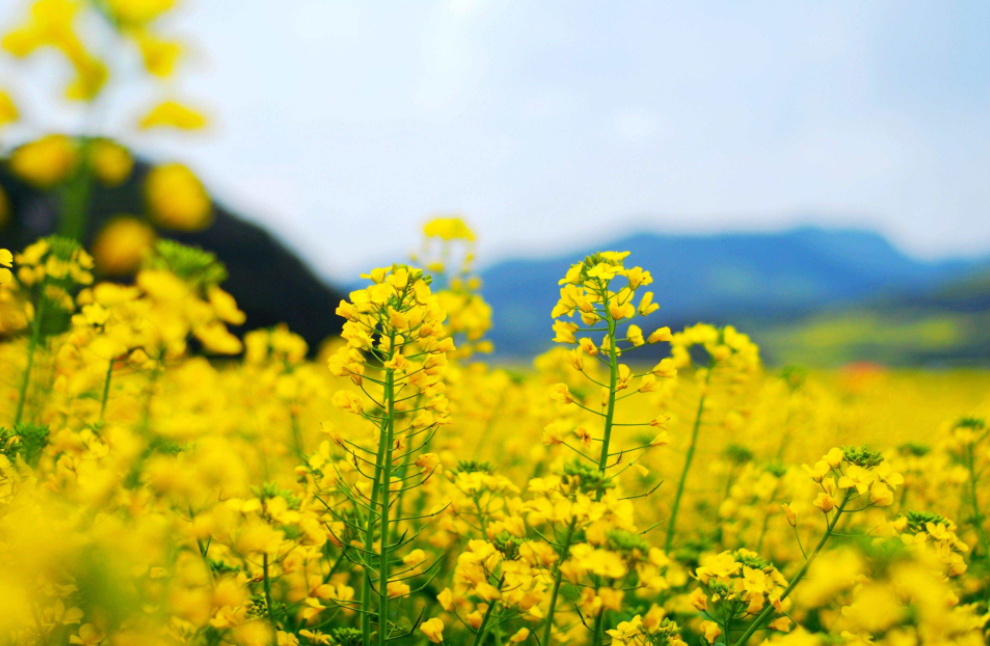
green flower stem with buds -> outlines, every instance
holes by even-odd
[[[613,318],[609,308],[609,302],[607,288],[603,287],[603,299],[605,315],[608,328],[607,337],[610,346],[609,361],[610,376],[609,395],[605,417],[602,448],[599,460],[599,471],[605,472],[609,455],[609,449],[614,417],[618,368],[617,361],[616,322]],[[599,488],[596,494],[596,501],[601,499],[604,489]]]
[[[266,604],[267,616],[273,632],[272,639],[273,644],[277,643],[276,637],[278,629],[274,614],[271,587],[271,580],[269,570],[269,564],[268,553],[263,553],[263,586]]]
[[[19,392],[19,397],[14,422],[15,426],[22,421],[23,413],[30,381],[36,349],[40,341],[47,299],[44,293],[45,284],[40,285],[40,295],[27,350],[27,361]]]
[[[380,548],[378,582],[380,602],[378,612],[379,619],[378,640],[379,646],[385,646],[387,639],[388,609],[389,549],[390,487],[392,472],[395,415],[394,370],[387,369],[383,397],[387,406],[387,413],[379,441],[384,448],[384,462],[380,487],[381,513]],[[394,355],[395,333],[390,336],[390,346]]]
[[[385,444],[380,442],[376,458],[370,503],[366,528],[364,549],[366,554],[372,553],[374,546],[375,510],[378,501],[382,470],[381,466],[384,462],[384,456]],[[361,615],[362,641],[363,646],[371,646],[371,608],[372,584],[370,568],[366,563],[362,580],[361,599],[362,611]],[[386,421],[382,420],[382,432],[385,432]]]
[[[399,490],[395,504],[396,508],[396,518],[399,519],[403,518],[403,505],[406,492],[408,488],[405,484],[406,478],[412,459],[413,451],[407,449],[398,470],[398,476],[404,484]],[[413,430],[411,427],[406,434],[406,447],[412,447]],[[422,393],[416,395],[416,399],[412,409],[418,409],[422,400]],[[396,522],[393,532],[396,541],[399,537],[399,531],[400,523]]]
[[[99,420],[102,422],[104,418],[109,396],[110,387],[114,362],[114,358],[110,358],[105,376],[104,386],[102,396],[100,414]]]
[[[785,600],[801,581],[831,536],[851,496],[847,493],[840,504],[836,509],[836,513],[831,522],[827,523],[827,528],[820,540],[780,597],[780,601]],[[753,621],[740,638],[736,641],[734,646],[744,646],[756,631],[760,629],[775,609],[772,604],[766,607]]]
[[[610,372],[609,393],[604,422],[604,433],[598,467],[604,477],[607,467],[611,435],[613,426],[616,398],[616,389],[618,373],[617,355],[618,357],[616,333],[617,324],[610,311],[607,285],[602,285],[602,299],[607,326],[606,338],[609,342],[609,368]],[[593,646],[599,646],[603,645],[604,635],[603,625],[605,611],[603,607],[596,618],[593,635]],[[596,493],[596,500],[600,500],[604,493],[604,487],[599,487]],[[600,580],[596,576],[595,585],[596,594],[600,585]]]
[[[493,600],[489,604],[473,641],[472,646],[478,646],[483,643],[483,640],[487,631],[487,626],[488,624],[494,609],[498,602]],[[502,585],[504,581],[504,574],[500,579],[497,587],[501,590]]]
[[[59,226],[59,234],[77,241],[82,241],[87,227],[87,219],[92,189],[92,166],[90,160],[92,144],[91,137],[81,137],[79,146],[80,160],[77,168],[61,191],[61,201],[62,211]]]
[[[573,538],[576,521],[574,517],[570,523],[564,541],[560,556],[554,566],[554,583],[544,629],[544,634],[541,644],[544,646],[551,646],[553,623],[555,608],[558,598],[563,576],[560,567],[561,562],[568,558],[570,546]]]
[[[714,360],[710,360],[704,383],[704,390],[700,396],[692,431],[690,443],[685,457],[685,461],[671,509],[665,541],[665,551],[669,553],[672,548],[676,525],[676,521],[687,477],[693,460],[707,396],[707,391],[714,366]]]
[[[968,498],[972,508],[972,523],[976,531],[978,543],[982,552],[981,556],[987,569],[990,570],[990,541],[984,528],[983,524],[985,517],[979,502],[977,485],[978,479],[975,463],[975,443],[971,443],[967,448],[965,455],[967,469],[969,473],[969,483],[970,490]],[[988,600],[990,600],[990,582],[986,591]]]

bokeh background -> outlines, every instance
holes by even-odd
[[[47,2],[47,19],[22,1],[0,2],[0,31],[35,28],[34,37],[70,14],[99,70],[53,38],[25,46],[6,37],[0,63],[0,86],[17,108],[0,135],[5,158],[46,134],[66,133],[75,147],[111,140],[126,147],[136,163],[119,182],[92,181],[84,236],[92,247],[109,224],[125,214],[167,236],[215,250],[232,271],[228,287],[248,314],[249,327],[285,320],[314,346],[338,327],[332,308],[362,270],[408,258],[428,217],[457,213],[473,226],[483,295],[492,304],[496,357],[512,362],[548,346],[557,279],[569,263],[597,249],[625,249],[657,278],[658,320],[675,327],[700,320],[735,324],[754,335],[769,362],[832,365],[860,361],[937,367],[990,362],[990,69],[990,6],[977,2],[679,3],[504,2],[479,0],[409,3],[222,1],[151,2],[147,14],[123,18],[97,3]],[[6,203],[2,244],[13,245],[57,229],[73,174],[38,183],[6,162],[0,176]],[[197,220],[164,216],[147,189],[151,169],[174,161],[191,170],[210,197],[209,215]],[[63,87],[89,75],[94,92],[66,101]],[[171,203],[192,189],[172,176],[161,190]],[[114,246],[138,245],[140,235],[119,231]]]

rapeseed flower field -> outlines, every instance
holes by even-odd
[[[560,302],[544,315],[554,348],[526,365],[503,367],[488,361],[491,314],[473,270],[475,234],[461,218],[439,218],[424,225],[422,248],[410,259],[370,271],[337,309],[344,333],[314,349],[284,325],[234,335],[247,318],[224,287],[226,268],[208,251],[157,238],[156,230],[194,230],[210,225],[210,201],[200,181],[180,163],[157,166],[145,179],[148,214],[109,223],[88,251],[79,243],[91,182],[119,182],[131,173],[131,153],[114,141],[55,133],[17,147],[6,161],[13,174],[60,197],[63,227],[21,249],[0,251],[0,353],[4,365],[0,418],[0,643],[107,645],[507,645],[675,646],[689,644],[824,646],[831,644],[905,646],[986,644],[990,601],[990,543],[986,510],[990,500],[990,375],[980,371],[913,372],[858,365],[832,372],[765,367],[751,337],[731,326],[647,327],[645,317],[664,310],[653,275],[620,249],[575,259],[559,282]],[[75,36],[74,17],[85,8],[96,12],[139,53],[152,76],[169,76],[182,48],[154,33],[152,22],[173,5],[167,0],[39,0],[3,42],[8,52],[24,57],[43,47],[59,50],[75,71],[66,96],[84,103],[98,96],[108,81],[107,67]],[[140,127],[199,128],[203,115],[169,99],[141,118]],[[16,121],[18,107],[4,94],[0,116]]]
[[[0,346],[11,382],[3,401],[0,626],[9,643],[142,644],[587,643],[591,644],[768,643],[983,644],[987,609],[986,471],[990,461],[985,374],[906,374],[856,368],[839,373],[766,370],[751,339],[732,327],[642,330],[635,322],[656,309],[650,276],[623,253],[605,252],[577,261],[561,280],[561,302],[548,314],[558,346],[523,371],[492,367],[481,360],[490,313],[467,266],[450,270],[434,259],[376,269],[338,308],[345,332],[310,361],[306,343],[285,327],[249,332],[242,341],[226,329],[244,317],[222,286],[225,271],[208,252],[160,241],[131,286],[93,281],[93,259],[69,238],[50,237],[2,258],[5,320],[25,323]],[[458,219],[427,224],[426,233],[448,259],[474,235]],[[635,355],[658,345],[670,355],[652,365]]]

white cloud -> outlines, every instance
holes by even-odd
[[[627,108],[617,111],[611,115],[608,130],[612,136],[626,143],[638,143],[652,141],[669,133],[669,127],[656,114],[648,109],[638,108]]]

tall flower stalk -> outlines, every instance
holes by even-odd
[[[395,530],[402,524],[415,519],[394,511],[393,489],[398,486],[397,499],[401,499],[406,491],[424,484],[436,467],[435,455],[421,454],[415,463],[421,470],[411,475],[400,469],[409,454],[423,450],[440,426],[450,422],[442,381],[448,355],[455,347],[443,326],[445,314],[430,290],[430,278],[421,271],[400,264],[365,275],[373,283],[365,290],[352,293],[349,301],[343,301],[336,312],[347,319],[342,335],[347,342],[328,362],[332,374],[350,378],[371,405],[370,411],[353,390],[338,391],[333,398],[336,406],[367,419],[377,427],[377,441],[374,450],[349,442],[330,430],[336,445],[346,451],[356,465],[358,474],[371,481],[370,494],[363,493],[356,483],[339,482],[339,493],[354,507],[354,516],[362,520],[362,550],[354,550],[348,557],[363,570],[360,603],[362,644],[369,646],[373,641],[382,646],[395,637],[391,606],[412,592],[405,578],[392,578],[393,567],[399,560],[397,554],[411,540]]]
[[[604,252],[586,257],[584,261],[573,265],[561,281],[560,299],[553,310],[555,342],[577,346],[569,352],[570,365],[600,389],[600,408],[572,393],[566,383],[556,385],[554,397],[565,405],[574,405],[601,419],[602,433],[596,439],[582,426],[574,431],[584,446],[584,450],[572,446],[564,437],[567,421],[557,421],[546,428],[543,440],[546,445],[563,444],[592,465],[592,471],[584,471],[583,479],[596,501],[601,501],[607,489],[615,487],[617,476],[641,458],[647,449],[667,443],[663,432],[649,445],[614,451],[613,435],[616,428],[617,403],[629,395],[658,391],[662,385],[657,379],[676,375],[669,358],[662,361],[654,369],[636,376],[628,366],[618,362],[623,353],[639,347],[672,339],[669,328],[660,328],[645,338],[639,326],[630,322],[637,317],[645,317],[658,309],[651,292],[644,293],[636,304],[637,290],[652,283],[651,273],[638,267],[625,268],[624,261],[628,253]],[[568,559],[576,529],[572,520],[563,538],[557,541],[560,548],[557,564],[553,571],[553,584],[542,642],[545,646],[552,642],[553,624],[563,578],[560,564]],[[604,607],[595,615],[592,636],[593,644],[601,644],[604,638],[605,612]],[[622,425],[664,427],[666,419],[659,417],[653,421]],[[600,362],[608,371],[607,382],[601,381],[592,361]],[[600,444],[597,457],[586,452],[595,441]],[[611,471],[620,464],[628,452],[634,457],[619,470]],[[639,378],[639,386],[623,396],[622,390],[630,390],[633,378]],[[602,579],[596,576],[592,582],[596,593],[602,585]],[[577,473],[585,467],[571,469]]]
[[[22,422],[37,350],[47,335],[64,328],[68,321],[67,317],[75,308],[74,296],[78,289],[93,282],[92,270],[94,261],[75,240],[51,235],[31,245],[16,257],[18,267],[17,278],[19,285],[27,294],[33,314],[25,367],[18,393],[18,401],[14,421],[15,425]]]
[[[730,326],[719,328],[704,324],[698,324],[675,334],[671,341],[674,366],[680,370],[693,364],[692,349],[697,347],[703,349],[708,358],[707,365],[697,370],[695,376],[699,385],[699,397],[692,425],[689,443],[668,518],[665,542],[665,549],[668,553],[674,546],[677,522],[686,485],[698,444],[700,430],[705,422],[704,418],[713,377],[717,372],[736,378],[751,374],[759,365],[758,348],[748,337]]]
[[[987,467],[979,464],[979,449],[990,433],[983,418],[965,417],[956,422],[952,427],[950,443],[957,458],[965,469],[968,477],[965,486],[964,498],[970,509],[970,522],[975,532],[977,545],[986,570],[990,575],[990,542],[985,527],[986,514],[979,498],[979,484],[981,476]],[[990,582],[986,589],[987,598],[990,602]]]

